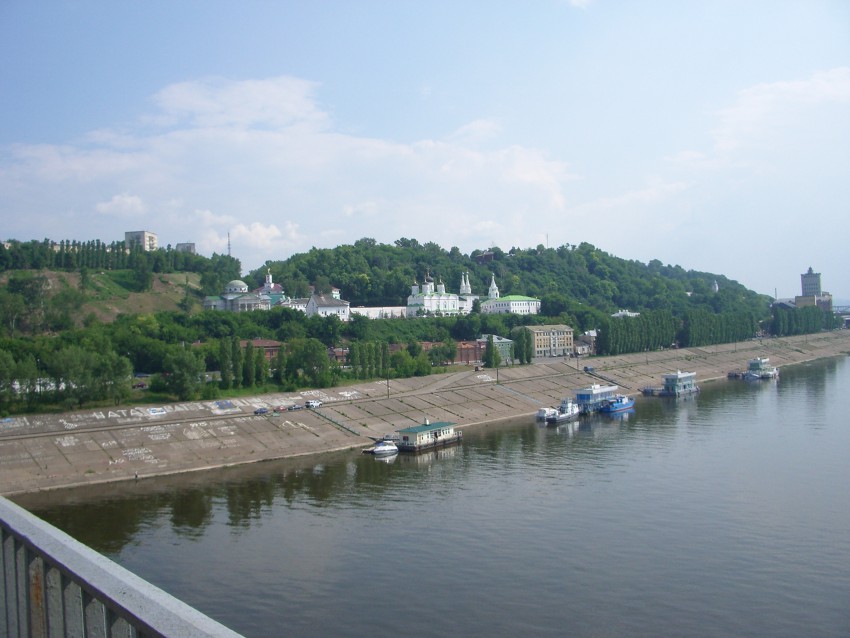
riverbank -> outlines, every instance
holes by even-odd
[[[65,414],[18,417],[0,423],[0,493],[8,495],[125,481],[365,447],[372,439],[424,421],[451,421],[463,428],[531,415],[542,405],[552,405],[592,383],[617,383],[625,393],[637,395],[641,387],[658,385],[664,373],[680,370],[696,372],[698,384],[726,379],[728,371],[743,368],[751,357],[768,357],[773,365],[784,366],[850,353],[850,330],[797,337],[759,340],[715,346],[583,359],[553,359],[531,365],[366,383],[354,386],[224,401],[184,403],[154,407],[83,411]],[[310,398],[324,402],[318,409],[273,413],[274,406],[303,403]],[[268,414],[254,414],[256,408],[269,408]],[[593,366],[594,373],[584,373],[584,365]]]

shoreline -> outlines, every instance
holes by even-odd
[[[533,365],[463,371],[405,379],[373,381],[351,386],[210,402],[193,402],[161,406],[87,410],[58,415],[26,415],[0,424],[0,494],[10,497],[105,484],[142,483],[145,478],[190,475],[284,459],[297,460],[329,453],[341,453],[370,445],[372,439],[424,421],[451,421],[462,429],[532,416],[541,405],[557,405],[562,398],[594,383],[615,383],[624,394],[639,395],[642,387],[657,385],[664,374],[678,370],[696,372],[697,384],[726,380],[728,371],[745,367],[750,358],[765,357],[779,367],[850,354],[850,330],[839,330],[811,335],[757,340],[699,348],[677,349],[602,357],[538,360]],[[311,398],[324,401],[320,409],[255,416],[254,409],[305,401]],[[584,373],[585,364],[594,367],[594,373]]]

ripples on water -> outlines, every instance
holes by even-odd
[[[327,458],[316,467],[293,469],[289,463],[270,464],[203,487],[42,511],[44,516],[136,572],[247,636],[567,636],[850,636],[850,495],[847,456],[850,446],[843,393],[850,385],[850,366],[842,359],[784,370],[779,383],[718,382],[705,387],[699,397],[678,401],[640,399],[635,412],[621,419],[591,418],[577,426],[541,427],[529,420],[468,430],[462,446],[416,457],[399,456],[389,464],[355,452]]]

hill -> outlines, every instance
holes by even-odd
[[[102,322],[112,322],[120,315],[142,314],[179,310],[186,305],[187,289],[190,309],[201,310],[201,298],[200,273],[157,273],[152,276],[150,289],[138,292],[132,271],[120,270],[88,273],[85,288],[81,290],[81,275],[79,271],[30,270],[26,271],[6,271],[0,275],[0,286],[7,288],[9,281],[16,281],[32,295],[41,288],[46,315],[67,316],[71,321],[60,321],[63,328],[81,324],[87,317],[93,317]]]
[[[497,247],[464,255],[456,247],[446,250],[433,243],[421,244],[414,239],[399,238],[393,245],[381,244],[370,238],[363,238],[350,245],[344,245],[331,249],[313,249],[308,252],[294,255],[283,261],[271,262],[244,277],[250,285],[260,286],[268,268],[289,296],[303,296],[309,284],[321,289],[333,286],[340,287],[342,296],[354,306],[404,306],[412,284],[428,275],[444,282],[448,291],[457,291],[463,273],[467,273],[474,293],[486,297],[491,277],[495,276],[501,295],[525,295],[541,298],[541,313],[550,317],[590,307],[608,315],[622,308],[636,311],[665,310],[679,315],[698,307],[712,313],[747,311],[760,319],[769,316],[769,299],[720,274],[694,271],[653,260],[646,264],[613,256],[587,243],[550,248],[512,248],[506,252]]]

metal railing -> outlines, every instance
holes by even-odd
[[[91,638],[146,638],[219,637],[240,638],[238,634],[130,572],[1,496],[0,498],[0,636],[15,638],[64,637],[69,636]]]

